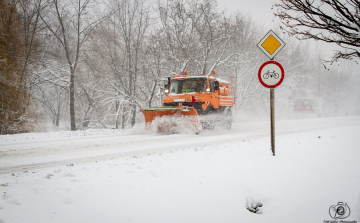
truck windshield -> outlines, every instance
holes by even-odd
[[[170,93],[178,93],[197,92],[205,92],[207,87],[207,83],[206,78],[190,78],[188,79],[173,79],[171,83],[171,88]]]

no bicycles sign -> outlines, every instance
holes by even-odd
[[[278,62],[274,61],[266,61],[260,68],[258,72],[258,77],[260,82],[264,87],[269,88],[275,88],[281,84],[284,78],[284,70],[282,66]]]

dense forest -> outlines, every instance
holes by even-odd
[[[74,130],[92,128],[129,128],[142,120],[141,107],[160,106],[164,97],[164,82],[168,76],[181,75],[186,70],[190,75],[205,74],[215,70],[218,77],[225,79],[236,76],[236,99],[235,116],[247,111],[256,114],[266,113],[269,106],[268,90],[261,86],[257,78],[257,72],[261,64],[268,60],[256,46],[269,29],[247,15],[240,13],[227,13],[218,8],[215,0],[108,0],[104,1],[88,0],[0,0],[0,134],[9,134],[33,131],[46,131],[49,122],[60,129]],[[277,113],[290,118],[294,117],[294,102],[302,98],[316,98],[322,101],[322,111],[315,115],[323,117],[351,115],[360,115],[360,97],[358,65],[355,61],[324,62],[325,56],[321,47],[312,42],[305,42],[289,36],[276,27],[271,27],[287,44],[275,59],[285,67],[285,79],[281,86],[276,89],[276,99]]]

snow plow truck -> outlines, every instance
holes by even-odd
[[[230,77],[228,82],[215,77],[215,70],[211,74],[199,75],[188,75],[185,70],[184,75],[168,77],[164,92],[167,95],[163,101],[163,107],[149,107],[140,109],[145,117],[145,123],[147,127],[152,125],[159,119],[164,118],[173,121],[155,123],[158,132],[165,132],[169,130],[170,126],[173,128],[186,120],[187,124],[186,128],[190,128],[197,133],[202,129],[207,129],[212,130],[214,127],[219,126],[230,130],[233,119],[231,110],[235,102],[235,77]]]

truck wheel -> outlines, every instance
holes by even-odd
[[[215,126],[215,119],[214,115],[216,112],[215,108],[210,104],[203,114],[201,118],[202,129],[210,130],[214,130]]]
[[[202,129],[210,130],[214,130],[214,122],[213,117],[208,115],[204,115],[202,118],[201,125],[202,123]]]

